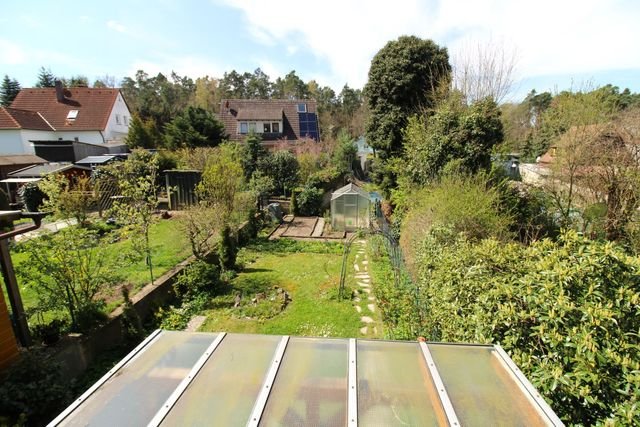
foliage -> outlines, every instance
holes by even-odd
[[[51,420],[51,415],[60,411],[71,399],[69,388],[63,381],[61,368],[40,351],[32,350],[21,355],[20,359],[7,370],[0,382],[0,419],[1,425],[44,425]]]
[[[21,89],[19,82],[15,79],[11,79],[8,75],[5,74],[0,87],[0,106],[7,107],[11,104]]]
[[[214,295],[219,294],[222,289],[222,284],[220,280],[220,270],[216,265],[200,260],[198,260],[188,265],[178,277],[174,285],[174,290],[177,296],[183,301],[188,301],[193,299],[200,295]]]
[[[301,192],[297,196],[297,209],[300,216],[314,216],[319,215],[324,193],[323,190],[313,187],[305,186]],[[292,210],[293,208],[293,202],[295,195],[295,191],[292,197]]]
[[[76,176],[69,178],[63,174],[51,174],[46,176],[38,182],[38,186],[42,192],[47,196],[42,206],[43,210],[53,212],[58,218],[74,218],[82,226],[86,226],[89,212],[97,201],[97,198],[94,192],[92,183],[90,178],[85,176]]]
[[[51,88],[55,86],[55,81],[56,79],[51,70],[47,68],[41,67],[38,74],[37,81],[34,87],[41,88]]]
[[[199,203],[185,210],[180,218],[181,229],[182,228],[190,243],[193,255],[199,260],[207,260],[214,249],[223,226],[225,222],[225,218],[220,213],[221,209],[214,205],[208,205],[204,203]]]
[[[219,206],[222,210],[222,214],[227,216],[230,215],[234,208],[234,202],[243,182],[244,175],[239,158],[232,145],[224,145],[211,152],[204,169],[201,180],[196,189],[199,200],[211,206]]]
[[[232,270],[235,268],[237,252],[238,252],[236,237],[229,226],[225,225],[222,229],[220,235],[220,239],[218,247],[218,254],[220,265],[223,270]]]
[[[370,113],[366,126],[366,136],[368,144],[376,150],[385,158],[400,154],[402,149],[402,130],[405,126],[409,117],[419,111],[420,108],[431,108],[434,104],[433,94],[442,82],[447,80],[451,71],[447,49],[440,47],[430,40],[424,40],[414,36],[401,36],[396,40],[388,42],[373,58],[364,91],[369,107]]]
[[[121,320],[123,333],[125,342],[134,343],[140,342],[143,338],[145,334],[141,319],[132,302],[129,296],[129,290],[125,285],[121,289],[123,300]]]
[[[44,200],[45,195],[40,189],[37,183],[33,182],[24,184],[19,190],[19,193],[23,201],[25,209],[29,212],[38,212]]]
[[[282,191],[282,195],[286,195],[287,191],[293,189],[298,182],[299,164],[295,156],[290,152],[286,150],[279,150],[264,158],[259,164],[259,170],[264,174],[272,178],[277,190]]]
[[[290,200],[290,210],[292,215],[300,215],[300,211],[298,202],[298,198],[296,194],[296,191],[293,191]]]
[[[269,196],[274,191],[275,187],[274,183],[273,178],[265,175],[259,171],[253,173],[248,184],[249,189],[259,201],[260,205],[258,208],[261,209],[263,199]]]
[[[245,146],[242,158],[242,166],[246,180],[250,179],[255,172],[257,172],[259,163],[269,154],[262,144],[260,136],[251,132],[245,139]]]
[[[640,292],[639,261],[611,243],[591,241],[572,232],[564,233],[556,243],[546,240],[534,242],[530,247],[488,239],[475,243],[447,229],[437,229],[428,234],[422,243],[418,244],[419,287],[423,303],[421,326],[415,325],[420,334],[431,340],[474,342],[493,342],[501,344],[539,391],[550,401],[553,408],[566,422],[590,425],[597,423],[632,424],[639,414],[637,405],[640,389],[637,373],[640,368],[640,346],[638,340]]]
[[[226,136],[224,126],[214,114],[202,108],[189,106],[170,122],[165,125],[164,134],[166,146],[171,149],[182,148],[204,147],[205,146],[212,147],[218,145]]]
[[[31,287],[37,290],[41,310],[65,310],[71,320],[71,328],[76,331],[84,331],[90,328],[103,317],[100,310],[105,304],[98,298],[118,281],[118,264],[112,264],[106,256],[106,244],[92,231],[74,227],[69,227],[52,234],[45,234],[36,239],[32,239],[25,243],[25,251],[28,255],[29,262],[22,265],[18,273],[25,281],[27,287]]]
[[[357,147],[355,143],[345,131],[344,131],[339,134],[336,146],[332,158],[332,165],[337,168],[340,175],[345,176],[349,176],[353,174],[353,163],[356,159]]]
[[[144,149],[156,148],[160,145],[162,137],[156,126],[155,122],[151,119],[142,120],[136,112],[132,116],[125,141],[129,149],[145,148]]]
[[[493,237],[506,240],[510,236],[509,229],[512,223],[510,212],[504,212],[501,208],[501,194],[498,188],[492,185],[490,178],[487,174],[480,174],[473,176],[468,176],[452,174],[444,176],[440,181],[410,194],[407,198],[412,201],[402,224],[401,243],[408,266],[414,272],[418,262],[416,258],[415,249],[417,242],[432,229],[445,226],[451,228],[455,234],[462,234],[472,241]]]
[[[149,232],[158,203],[157,184],[158,161],[157,156],[146,151],[136,150],[124,161],[105,166],[102,171],[106,179],[113,178],[117,184],[120,198],[115,201],[110,211],[124,227],[123,231],[131,240],[134,249],[140,256],[145,258],[149,271],[151,284],[154,280],[153,267],[151,256],[150,236]]]
[[[501,142],[503,137],[502,123],[500,119],[500,111],[494,101],[488,98],[475,102],[468,106],[460,95],[453,93],[446,101],[439,105],[430,117],[420,116],[410,118],[404,134],[405,160],[405,171],[412,182],[423,185],[438,176],[447,163],[457,160],[462,170],[471,173],[481,170],[489,170],[491,162],[491,150],[494,145]]]

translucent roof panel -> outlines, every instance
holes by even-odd
[[[194,426],[213,425],[228,426],[245,425],[249,417],[281,337],[277,336],[227,334],[221,343],[173,407],[161,425],[176,426]]]
[[[462,425],[498,425],[543,426],[547,424],[521,390],[512,374],[508,371],[492,346],[453,345],[441,344],[428,344],[428,346],[456,413]]]
[[[73,412],[73,416],[63,420],[59,425],[96,426],[134,426],[145,425],[155,414],[177,386],[189,372],[194,364],[218,334],[208,334],[162,331],[157,337],[103,384]]]
[[[346,425],[347,407],[348,340],[335,340],[304,338],[290,338],[284,357],[260,422],[260,426],[282,426],[301,425],[324,426],[342,426]]]
[[[351,183],[349,183],[332,193],[331,199],[333,200],[337,198],[346,194],[355,194],[365,198],[369,199],[369,193],[368,193],[359,187]]]
[[[447,420],[422,353],[417,343],[412,343],[358,340],[357,345],[358,420],[358,424],[369,426],[406,425],[417,426],[448,425]]]

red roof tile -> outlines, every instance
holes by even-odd
[[[54,130],[47,121],[43,118],[41,114],[37,112],[12,108],[2,108],[2,112],[0,114],[0,128],[7,129],[19,129],[42,130]],[[6,122],[7,126],[3,126],[7,116],[12,120]],[[2,117],[5,117],[4,121]]]
[[[40,113],[55,130],[104,130],[120,89],[96,88],[86,88],[64,88],[65,99],[61,102],[57,101],[56,88],[31,88],[21,90],[11,105],[11,108],[26,110]],[[75,120],[66,119],[71,110],[78,110]]]

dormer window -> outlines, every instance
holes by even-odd
[[[305,103],[298,103],[297,106],[297,112],[300,113],[306,113],[307,111],[307,107]]]
[[[76,119],[78,114],[78,110],[70,110],[67,115],[67,119],[70,120],[74,120]]]

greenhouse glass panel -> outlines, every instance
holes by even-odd
[[[58,425],[99,426],[134,426],[145,425],[149,421],[191,369],[193,365],[218,335],[166,331],[162,331],[158,337],[137,354],[113,376],[103,384],[73,412],[73,417],[66,418]]]
[[[276,348],[280,340],[279,336],[227,334],[221,343],[163,421],[161,425],[184,426],[217,425],[226,426],[245,425],[250,414],[272,360]]]
[[[447,420],[422,353],[417,343],[410,343],[358,340],[357,347],[358,414],[359,425],[409,425],[418,426],[447,425]]]
[[[294,425],[333,426],[344,426],[346,422],[347,406],[347,381],[348,341],[305,338],[291,338],[289,342],[281,365],[260,423],[261,426],[289,426]]]
[[[536,409],[523,393],[513,377],[497,355],[495,349],[491,346],[452,345],[442,344],[428,344],[431,353],[460,422],[464,425],[501,425],[524,426],[542,426],[547,425]]]

